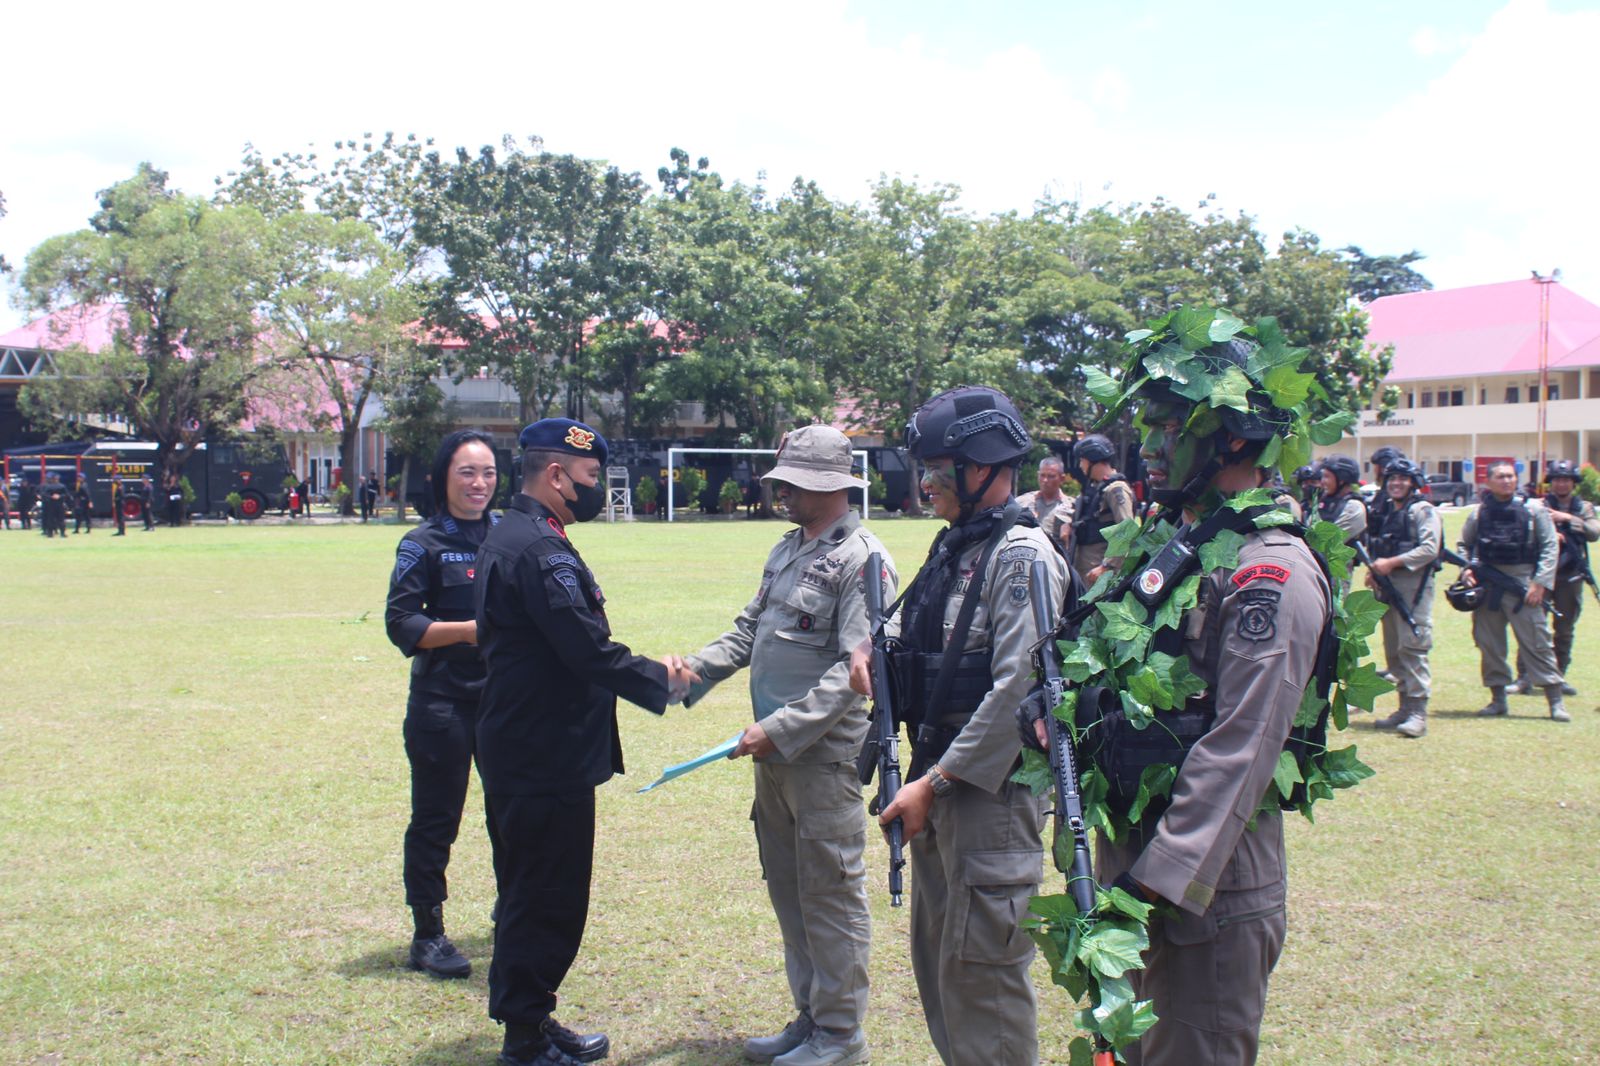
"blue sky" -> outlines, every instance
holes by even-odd
[[[550,149],[609,159],[650,176],[674,145],[708,157],[727,176],[782,185],[798,174],[817,180],[832,196],[859,199],[880,172],[960,184],[971,211],[1026,210],[1041,193],[1120,203],[1162,196],[1189,209],[1210,193],[1218,210],[1253,214],[1269,237],[1295,226],[1376,252],[1424,251],[1423,270],[1441,287],[1509,280],[1558,266],[1576,291],[1600,303],[1600,213],[1594,209],[1595,109],[1600,93],[1600,7],[1554,0],[1306,4],[845,2],[542,5],[522,3],[388,4],[380,21],[352,6],[284,0],[270,8],[227,9],[204,3],[36,5],[7,17],[12,91],[0,132],[0,183],[10,214],[0,221],[0,252],[17,266],[40,239],[84,225],[96,192],[150,159],[189,192],[207,193],[249,140],[270,152],[387,128],[434,136],[443,148],[498,142],[502,133],[541,135]],[[26,320],[26,311],[0,307],[0,328]]]

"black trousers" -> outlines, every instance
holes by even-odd
[[[555,1009],[559,987],[577,955],[587,918],[593,859],[596,796],[592,788],[571,793],[543,796],[485,794],[500,906],[489,980],[489,1016],[503,1022],[539,1026]]]
[[[475,748],[477,700],[461,701],[438,695],[414,693],[408,702],[403,734],[411,772],[411,820],[405,834],[403,849],[403,877],[407,906],[430,906],[448,899],[446,872],[451,850],[458,835]]]

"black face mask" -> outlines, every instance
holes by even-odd
[[[569,477],[576,496],[569,500],[563,493],[563,498],[572,512],[574,521],[582,523],[594,519],[604,508],[605,490],[602,484],[584,485]]]

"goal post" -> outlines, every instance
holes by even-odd
[[[777,449],[677,447],[668,447],[667,452],[667,465],[665,490],[667,510],[667,521],[675,521],[675,512],[673,487],[675,470],[678,465],[678,457],[682,455],[703,454],[762,456],[777,456]],[[867,452],[860,451],[853,454],[852,462],[859,458],[862,478],[869,486],[861,490],[860,512],[862,521],[867,521],[869,508],[870,478]]]

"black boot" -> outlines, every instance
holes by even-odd
[[[580,1061],[566,1054],[546,1035],[542,1027],[507,1022],[502,1050],[497,1059],[498,1066],[581,1066]]]
[[[442,904],[413,906],[415,933],[410,949],[408,965],[412,968],[440,978],[464,978],[470,976],[471,970],[470,960],[460,954],[444,932],[442,917]]]
[[[609,1040],[605,1033],[580,1034],[560,1024],[552,1017],[545,1019],[542,1029],[546,1037],[564,1053],[582,1062],[594,1062],[606,1058],[609,1053]]]

